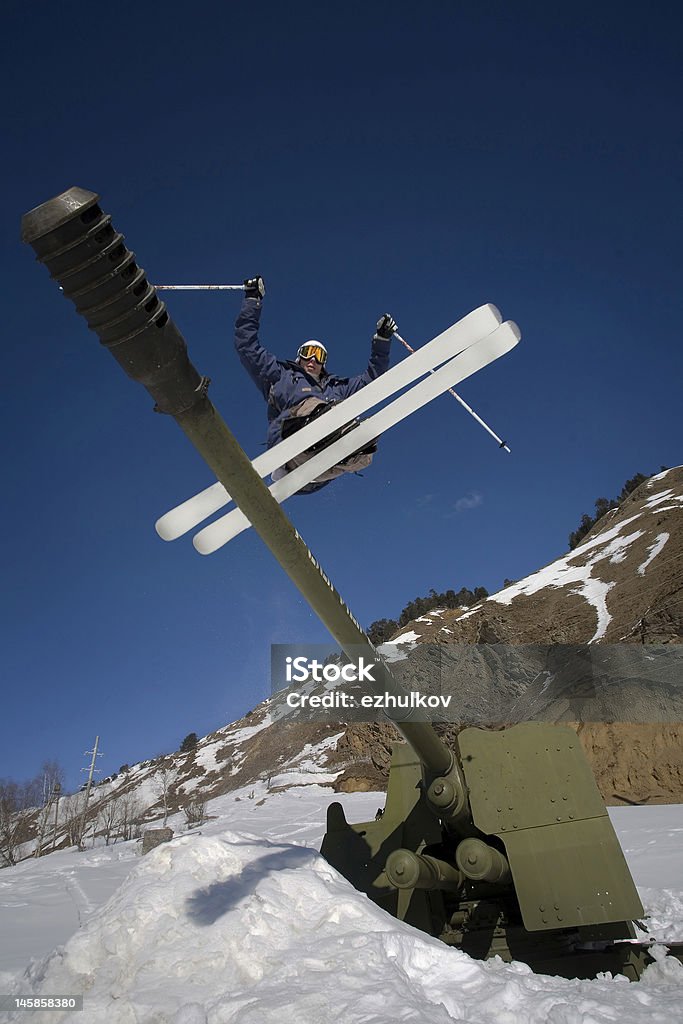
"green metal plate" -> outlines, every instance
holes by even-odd
[[[498,836],[504,845],[509,860],[525,927],[530,931],[627,921],[642,916],[643,910],[624,857],[578,737],[570,727],[533,723],[525,723],[500,731],[464,730],[458,738],[474,823],[485,834]]]
[[[475,823],[484,833],[495,834],[607,814],[602,799],[576,733],[566,726],[555,726],[542,723],[524,723],[502,731],[467,729],[460,733],[458,740]]]
[[[510,864],[524,924],[529,931],[596,925],[633,920],[643,915],[643,908],[609,817],[601,817],[528,829],[501,836]]]

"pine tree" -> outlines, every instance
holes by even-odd
[[[398,629],[398,623],[394,620],[383,618],[372,623],[367,630],[367,634],[371,642],[376,645],[387,641]]]
[[[595,515],[592,517],[586,514],[582,516],[579,527],[569,535],[569,547],[572,551],[600,519],[610,510],[616,508],[638,487],[649,478],[642,473],[638,473],[624,483],[618,498],[610,500],[601,496],[595,502]]]
[[[191,751],[198,745],[198,738],[196,732],[191,732],[183,739],[180,749],[180,753],[186,753]]]
[[[398,621],[384,618],[373,622],[368,628],[367,632],[370,639],[375,644],[384,642],[406,624],[427,614],[435,608],[445,608],[452,609],[460,607],[467,607],[488,597],[488,591],[482,587],[476,587],[474,591],[464,587],[456,593],[452,588],[443,593],[438,593],[431,587],[428,596],[415,598],[406,605],[401,612]]]

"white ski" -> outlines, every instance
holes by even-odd
[[[512,349],[520,341],[521,334],[516,324],[508,321],[487,337],[480,340],[449,360],[446,364],[385,407],[302,465],[271,485],[269,489],[274,498],[281,503],[349,455],[360,449],[401,420],[447,390]],[[201,554],[213,553],[252,524],[239,508],[235,508],[220,519],[206,527],[195,536],[193,544]]]
[[[264,477],[320,441],[326,436],[435,368],[451,357],[492,332],[499,326],[502,318],[495,306],[488,304],[476,309],[404,360],[308,425],[254,459],[252,464],[260,476]],[[180,537],[232,500],[222,484],[217,482],[165,514],[154,524],[161,539],[169,541]]]

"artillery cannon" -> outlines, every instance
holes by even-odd
[[[340,804],[331,805],[322,852],[329,862],[380,906],[397,917],[477,957],[496,955],[523,960],[539,971],[587,978],[607,969],[637,978],[648,957],[646,950],[627,941],[635,937],[632,921],[644,913],[622,852],[576,735],[570,729],[528,723],[497,731],[468,728],[459,734],[456,750],[447,748],[429,723],[406,717],[394,723],[406,742],[394,746],[385,811],[377,821],[348,825]],[[376,692],[400,694],[400,687],[208,399],[208,381],[190,363],[185,342],[143,271],[91,191],[73,188],[24,215],[21,234],[128,375],[144,385],[155,400],[157,410],[172,415],[251,522],[282,567],[344,651],[377,664]]]
[[[607,970],[637,979],[648,961],[647,951],[628,941],[636,937],[632,922],[644,913],[624,857],[576,734],[571,728],[537,723],[525,723],[496,731],[468,728],[459,733],[450,772],[436,772],[403,743],[394,744],[385,808],[378,820],[348,825],[340,804],[331,805],[321,852],[354,885],[391,914],[478,958],[494,956],[524,961],[537,972],[587,978]],[[432,730],[427,722],[418,727]]]

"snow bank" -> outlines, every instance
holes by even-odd
[[[313,849],[275,842],[228,830],[217,836],[186,836],[158,848],[139,861],[98,916],[53,954],[32,964],[17,990],[24,994],[84,993],[85,1013],[41,1012],[41,1023],[92,1024],[282,1024],[394,1024],[399,1021],[429,1024],[470,1021],[480,1024],[609,1024],[619,1019],[634,1024],[671,1024],[679,1020],[683,993],[683,966],[669,958],[650,967],[639,985],[610,977],[580,982],[534,975],[526,965],[476,961],[390,918],[352,888]],[[19,1013],[5,1019],[25,1020]]]

